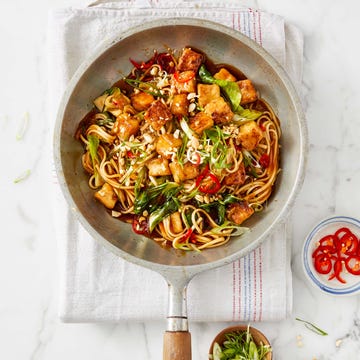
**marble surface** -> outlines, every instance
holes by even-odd
[[[2,239],[2,250],[0,254],[0,358],[10,360],[71,359],[159,359],[162,355],[162,337],[165,321],[140,323],[127,322],[118,324],[64,324],[59,321],[57,312],[58,284],[57,252],[50,215],[49,195],[46,190],[53,174],[49,174],[47,158],[49,131],[46,115],[47,84],[46,43],[47,12],[51,7],[82,6],[86,1],[72,0],[35,0],[31,2],[15,0],[0,3],[1,77],[0,133],[4,160],[0,178]],[[252,6],[281,15],[301,29],[305,38],[305,53],[303,93],[306,106],[310,145],[306,178],[292,214],[293,231],[292,258],[294,302],[292,316],[282,321],[255,324],[272,342],[275,359],[339,360],[360,358],[360,307],[359,296],[335,298],[319,291],[309,284],[303,273],[300,254],[304,239],[309,230],[322,218],[336,214],[360,218],[360,167],[359,162],[360,144],[358,140],[360,129],[359,103],[360,89],[358,18],[359,2],[355,0],[340,1],[297,1],[274,0],[270,1],[239,1],[239,4]],[[206,359],[207,350],[215,334],[229,324],[221,323],[191,323],[190,328],[193,341],[193,360]],[[320,336],[307,329],[294,318],[300,317],[313,322],[328,332],[328,336]],[[16,138],[25,115],[29,117],[27,129],[21,140]],[[26,179],[17,183],[13,181],[29,169],[30,173]]]

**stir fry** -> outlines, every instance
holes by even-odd
[[[222,245],[247,230],[242,224],[256,212],[261,211],[271,194],[279,169],[279,140],[281,132],[279,121],[271,108],[259,95],[252,81],[230,66],[212,64],[203,52],[186,47],[179,51],[156,52],[148,61],[130,60],[134,68],[129,75],[121,79],[94,100],[95,107],[80,123],[76,136],[84,144],[83,166],[89,177],[89,185],[94,191],[94,197],[108,209],[112,216],[131,223],[135,233],[150,237],[156,241],[184,250],[200,250]]]

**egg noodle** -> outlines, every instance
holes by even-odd
[[[103,204],[113,216],[131,223],[135,233],[147,236],[165,245],[184,250],[199,250],[220,246],[228,242],[232,236],[239,236],[248,229],[240,225],[254,213],[262,210],[270,195],[279,170],[279,140],[281,132],[279,121],[271,107],[259,95],[253,83],[230,66],[210,66],[206,55],[197,50],[187,47],[178,51],[155,52],[150,60],[140,63],[130,59],[134,67],[128,76],[120,80],[94,100],[95,107],[80,123],[76,136],[84,145],[82,164],[89,177],[89,187],[94,190],[95,199]]]

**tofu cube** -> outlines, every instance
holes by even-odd
[[[257,92],[251,80],[247,79],[246,80],[242,80],[237,82],[238,85],[241,93],[241,100],[240,104],[243,105],[256,101],[258,99]]]
[[[237,137],[240,142],[242,147],[246,150],[250,151],[256,148],[258,145],[263,136],[263,133],[261,129],[257,124],[255,121],[250,121],[239,127],[239,132],[238,137]]]
[[[238,170],[232,173],[226,173],[228,174],[224,177],[223,184],[228,186],[235,185],[240,185],[244,184],[246,177],[245,167],[243,163],[241,163]]]
[[[198,53],[194,51],[190,48],[185,48],[182,53],[178,61],[177,71],[184,71],[191,70],[197,72],[200,66],[204,59],[203,55]]]
[[[197,88],[198,96],[199,96],[198,101],[199,106],[204,107],[209,103],[214,100],[220,98],[220,87],[216,84],[198,84]]]
[[[173,99],[171,103],[170,109],[172,113],[172,114],[177,115],[184,115],[184,116],[188,114],[189,101],[187,98],[187,94],[185,93],[180,93],[182,94],[177,94],[173,96]]]
[[[197,82],[195,78],[190,79],[189,81],[183,82],[179,82],[173,77],[172,76],[171,83],[172,87],[175,88],[176,92],[180,94],[185,94],[189,93],[196,92],[196,86]]]
[[[175,138],[174,135],[170,134],[164,134],[159,136],[156,143],[156,149],[157,153],[163,157],[163,158],[170,159],[175,152],[180,148],[182,144],[182,140],[178,138]]]
[[[206,105],[204,109],[205,113],[211,116],[215,124],[223,124],[232,121],[234,115],[229,104],[221,97],[219,97],[219,98],[210,102]]]
[[[176,233],[180,233],[183,229],[183,223],[182,221],[180,212],[177,211],[177,212],[172,213],[170,216],[170,222],[172,231],[176,234]]]
[[[222,68],[213,76],[215,79],[222,80],[232,81],[234,82],[236,81],[236,77],[231,74],[226,68]]]
[[[250,207],[247,203],[243,202],[238,202],[240,203],[236,203],[229,205],[226,211],[226,216],[229,220],[238,225],[242,223],[247,219],[254,213],[254,209]]]
[[[162,126],[164,126],[168,121],[172,120],[172,114],[169,108],[160,100],[156,100],[158,101],[153,102],[146,112],[145,111],[144,117],[145,121],[149,123],[153,128],[155,130],[160,130]]]
[[[100,190],[97,191],[94,195],[95,198],[102,203],[105,207],[109,209],[113,209],[117,201],[117,197],[112,187],[112,186],[107,183],[104,183]]]
[[[151,105],[154,100],[154,98],[151,94],[143,92],[138,92],[140,93],[134,93],[131,97],[131,104],[134,108],[135,110],[139,111],[143,111],[147,109]]]
[[[117,135],[118,136],[120,140],[126,141],[131,135],[135,135],[138,131],[140,128],[140,124],[138,120],[132,117],[128,114],[120,114],[116,119],[112,129],[113,133]]]
[[[149,172],[149,176],[165,176],[170,175],[172,174],[169,167],[169,163],[167,159],[161,158],[157,158],[150,160],[147,164],[147,165]]]
[[[182,165],[177,162],[171,162],[169,165],[172,174],[175,182],[180,183],[186,180],[188,180],[196,178],[199,174],[199,169],[191,163],[186,163]]]
[[[200,135],[202,134],[204,130],[208,129],[214,126],[214,122],[211,116],[202,111],[198,113],[194,116],[189,118],[189,126],[196,134]]]

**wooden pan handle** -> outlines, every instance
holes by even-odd
[[[191,351],[191,336],[190,332],[186,331],[167,331],[164,333],[163,350],[163,360],[191,360],[192,356]]]

